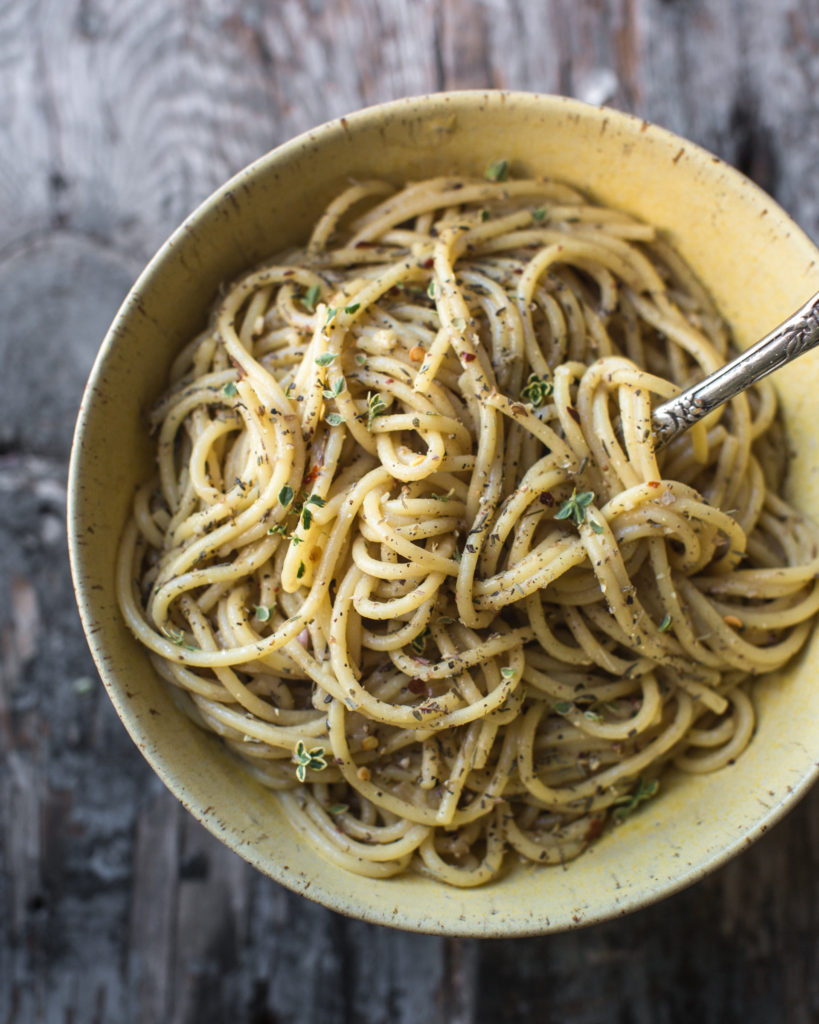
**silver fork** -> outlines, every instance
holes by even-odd
[[[819,293],[815,293],[801,308],[778,327],[736,358],[702,380],[659,406],[653,411],[652,422],[656,449],[661,448],[711,412],[759,380],[805,353],[819,343]]]

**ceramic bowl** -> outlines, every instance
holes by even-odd
[[[220,285],[273,254],[305,239],[316,215],[350,178],[382,177],[397,182],[456,171],[481,175],[492,159],[507,157],[514,174],[545,174],[568,182],[606,204],[619,207],[663,229],[708,288],[743,346],[757,339],[819,289],[819,251],[770,198],[732,168],[691,143],[628,115],[563,98],[499,92],[466,92],[414,98],[373,107],[310,131],[259,159],[216,192],[171,236],[137,281],[102,344],[79,413],[70,474],[70,548],[80,611],[97,666],[119,717],[155,771],[192,814],[243,858],[284,885],[338,911],[372,922],[451,935],[519,936],[574,927],[619,916],[683,888],[727,861],[767,829],[803,795],[816,776],[819,747],[819,635],[790,667],[757,685],[758,735],[734,765],[709,776],[669,776],[660,797],[563,869],[516,866],[502,881],[466,892],[415,876],[376,881],[347,874],[324,861],[290,829],[270,792],[251,779],[218,742],[182,716],[119,615],[114,590],[115,553],[135,487],[151,473],[153,456],[142,413],[162,390],[172,356],[203,324]],[[810,356],[775,376],[795,456],[787,485],[791,500],[806,512],[819,506],[819,428],[815,413],[819,363]]]

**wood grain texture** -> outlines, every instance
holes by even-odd
[[[563,93],[633,111],[704,144],[769,189],[814,238],[819,238],[819,28],[815,0],[244,0],[0,0],[0,297],[5,314],[0,329],[0,807],[0,1022],[69,1022],[300,1024],[486,1024],[504,1021],[641,1024],[819,1022],[819,794],[814,792],[764,840],[702,884],[621,921],[550,938],[484,942],[409,935],[345,919],[291,894],[253,871],[194,822],[156,780],[124,732],[96,678],[75,614],[62,525],[71,424],[101,336],[138,269],[182,218],[225,178],[272,146],[331,117],[390,98],[447,88],[496,87]]]

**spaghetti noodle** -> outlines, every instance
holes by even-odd
[[[781,667],[805,642],[819,599],[816,533],[780,496],[782,439],[772,388],[765,381],[657,454],[651,441],[651,407],[723,363],[731,341],[702,286],[652,227],[592,203],[566,185],[542,180],[507,181],[503,164],[485,181],[447,177],[394,188],[382,182],[354,183],[328,206],[305,248],[252,272],[226,291],[206,328],[175,359],[170,389],[153,412],[159,473],[138,491],[120,549],[117,587],[124,617],[193,721],[220,736],[277,796],[293,825],[335,865],[376,878],[413,868],[460,887],[481,884],[500,874],[510,850],[537,864],[564,862],[654,794],[668,764],[690,772],[713,771],[733,761],[753,735],[752,677]]]

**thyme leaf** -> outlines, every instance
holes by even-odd
[[[426,645],[426,639],[429,633],[428,627],[425,627],[410,643],[412,650],[419,655],[423,655]]]
[[[486,179],[490,181],[503,182],[507,180],[508,174],[509,163],[507,159],[499,159],[491,163],[488,167],[485,173]]]
[[[317,746],[308,750],[300,739],[296,745],[293,760],[297,763],[296,775],[299,782],[304,782],[307,770],[321,771],[327,768],[327,761],[325,757],[325,748]]]
[[[529,375],[527,383],[521,391],[521,397],[531,404],[534,408],[538,408],[544,404],[547,398],[553,394],[554,386],[552,381],[540,377],[534,373]]]
[[[574,522],[578,526],[584,522],[587,508],[594,499],[595,496],[593,491],[582,492],[578,495],[575,488],[570,498],[564,501],[557,513],[554,515],[556,519],[563,520],[571,518]]]
[[[367,405],[368,409],[367,418],[367,430],[372,432],[373,422],[376,417],[383,414],[386,410],[386,406],[381,395],[378,393],[367,392]]]
[[[338,378],[332,388],[323,390],[323,397],[329,400],[338,397],[345,388],[346,384],[345,378],[343,376]]]
[[[620,805],[613,811],[613,817],[620,822],[630,815],[641,803],[646,801],[657,793],[659,786],[657,778],[647,781],[639,779],[636,787],[633,793],[619,798],[615,803]]]
[[[316,302],[318,301],[320,294],[320,287],[318,284],[314,284],[309,287],[301,298],[301,302],[310,313],[314,313]]]

